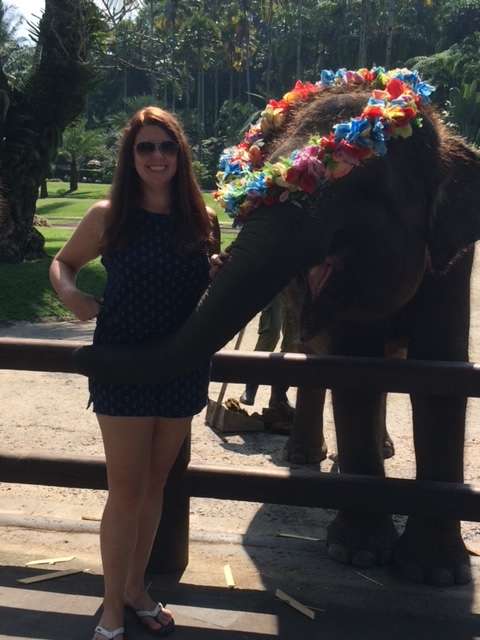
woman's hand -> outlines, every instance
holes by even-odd
[[[225,264],[230,258],[229,252],[225,251],[218,254],[213,254],[210,258],[210,272],[209,270],[210,279],[213,279]]]

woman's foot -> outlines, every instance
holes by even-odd
[[[124,610],[123,606],[120,608],[116,607],[111,608],[104,605],[103,612],[97,627],[96,626],[92,640],[124,640],[125,636],[124,631]]]
[[[174,627],[174,620],[172,612],[153,600],[148,593],[145,591],[138,596],[126,595],[125,600],[126,606],[133,609],[141,623],[149,629],[153,633],[160,635],[167,635],[173,631]]]
[[[124,627],[119,627],[115,629],[108,629],[102,625],[98,625],[95,629],[93,640],[124,640]]]

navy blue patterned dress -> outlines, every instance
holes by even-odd
[[[177,330],[190,315],[208,285],[209,262],[205,252],[197,252],[181,255],[176,250],[174,240],[174,214],[167,215],[152,213],[142,209],[134,211],[135,221],[135,236],[126,248],[113,250],[101,258],[107,272],[107,282],[104,294],[104,301],[99,314],[93,340],[93,344],[110,345],[132,345],[166,337]],[[164,384],[115,384],[96,382],[93,378],[89,379],[90,398],[96,413],[115,416],[136,416],[187,417],[198,413],[206,405],[210,366],[209,360],[200,368],[182,377]]]

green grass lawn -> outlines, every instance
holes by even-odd
[[[58,300],[50,285],[48,271],[51,259],[71,235],[72,229],[41,226],[39,230],[45,238],[45,249],[48,254],[45,258],[16,265],[0,264],[0,323],[23,321],[61,320],[74,319]],[[58,224],[79,221],[94,201],[106,198],[110,185],[79,184],[79,190],[69,195],[67,184],[62,182],[52,182],[48,184],[49,198],[37,200],[37,214],[46,219],[52,224]],[[98,296],[103,290],[105,282],[105,273],[99,259],[84,267],[79,276],[79,287]],[[220,220],[230,224],[230,220],[213,199],[212,194],[204,194],[206,203],[217,211]],[[222,247],[228,246],[233,238],[230,234],[223,234]]]
[[[49,265],[53,256],[72,234],[69,230],[46,228],[42,227],[41,231],[46,241],[45,246],[47,257],[39,260],[31,261],[16,265],[0,265],[0,322],[55,320],[73,319],[72,314],[60,303],[50,285],[48,274]],[[84,268],[79,275],[79,286],[84,290],[100,296],[103,290],[105,281],[105,270],[98,259]]]
[[[68,193],[68,184],[63,182],[49,182],[48,187],[49,197],[45,199],[39,199],[37,202],[37,214],[53,222],[60,220],[78,220],[82,218],[93,203],[108,196],[109,185],[99,184],[79,184],[78,190],[72,193]],[[204,199],[207,205],[211,207],[216,213],[220,221],[230,225],[231,220],[225,212],[214,199],[212,193],[204,193]]]

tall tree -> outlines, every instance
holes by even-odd
[[[361,7],[361,12],[360,33],[359,40],[358,61],[357,63],[359,67],[365,67],[367,64],[367,52],[369,21],[369,0],[362,0]]]
[[[56,154],[63,130],[82,112],[85,102],[85,96],[94,76],[93,68],[89,61],[89,51],[94,50],[103,26],[98,9],[91,0],[46,0],[44,12],[38,27],[38,40],[34,64],[29,75],[21,89],[12,86],[3,69],[0,69],[0,168],[1,191],[0,216],[0,262],[17,262],[43,255],[43,238],[32,226],[39,186],[48,170],[49,164]]]
[[[74,123],[64,131],[62,148],[68,155],[70,166],[70,184],[69,191],[72,192],[78,190],[79,172],[80,165],[85,159],[94,155],[103,148],[104,137],[97,130],[88,130],[84,118]]]
[[[392,50],[394,29],[396,1],[394,0],[386,0],[387,22],[387,37],[385,57],[385,67],[388,69],[391,65]]]

